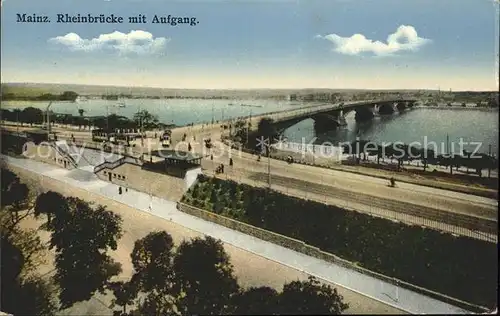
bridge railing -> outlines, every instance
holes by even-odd
[[[343,103],[330,104],[324,105],[318,105],[306,108],[302,108],[291,111],[286,111],[287,115],[284,117],[275,116],[283,112],[271,115],[274,121],[278,122],[282,120],[291,120],[306,115],[312,115],[324,112],[326,110],[330,110],[337,109],[341,107],[345,109],[348,109],[352,107],[355,107],[361,104],[373,104],[379,102],[388,102],[392,101],[397,102],[413,102],[416,100],[365,100],[359,101],[351,102],[347,104]]]
[[[135,165],[142,166],[142,161],[138,158],[127,156],[125,156],[113,162],[106,161],[101,164],[94,167],[94,173],[98,173],[100,171],[104,169],[109,169],[111,170],[116,168],[120,166],[125,163],[130,163]]]

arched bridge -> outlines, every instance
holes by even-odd
[[[391,114],[395,112],[401,112],[414,106],[417,100],[413,99],[406,99],[402,100],[385,100],[381,101],[375,100],[333,104],[322,105],[283,112],[262,116],[272,119],[277,129],[280,133],[292,126],[306,119],[313,119],[315,122],[315,128],[321,130],[330,130],[340,126],[346,125],[345,117],[349,112],[356,111],[355,118],[357,122],[370,120],[377,115],[382,115]]]

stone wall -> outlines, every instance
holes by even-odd
[[[146,170],[139,165],[125,162],[121,165],[113,169],[104,168],[95,174],[102,180],[110,182],[121,186],[130,188],[144,193],[149,194],[166,199],[170,201],[179,201],[182,196],[186,191],[184,179],[171,176],[157,172]],[[111,173],[111,182],[109,177]]]

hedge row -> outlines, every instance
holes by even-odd
[[[418,226],[412,226],[312,201],[292,197],[273,191],[201,175],[198,182],[187,192],[182,201],[188,204],[259,227],[300,240],[373,271],[392,277],[475,304],[490,307],[496,305],[497,271],[498,264],[497,245],[466,237],[457,237],[449,234]]]

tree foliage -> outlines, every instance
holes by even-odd
[[[18,222],[22,219],[19,215],[19,212],[27,208],[29,203],[30,194],[28,186],[24,183],[22,183],[17,175],[8,169],[2,167],[1,172],[1,190],[0,203],[2,214],[1,213],[3,225],[7,219],[11,223],[5,228],[9,229],[17,225]]]
[[[184,241],[175,249],[170,235],[164,231],[151,233],[136,242],[131,257],[135,272],[128,282],[113,282],[110,286],[115,296],[113,307],[120,306],[121,310],[116,310],[114,315],[198,315],[245,314],[249,315],[276,314],[285,311],[295,314],[301,311],[325,311],[329,314],[340,314],[347,306],[340,295],[329,286],[321,285],[314,277],[306,282],[296,281],[285,285],[282,294],[269,287],[242,289],[233,274],[233,268],[221,242],[210,237],[192,239]],[[306,297],[296,302],[290,302],[294,295]]]
[[[343,297],[334,289],[329,285],[322,284],[312,276],[306,281],[294,281],[284,285],[283,291],[279,297],[279,305],[281,314],[323,315],[336,315],[341,314],[344,310],[348,308],[348,304],[343,303]]]
[[[144,128],[151,128],[156,127],[159,122],[158,118],[157,116],[152,114],[146,110],[142,110],[134,114],[133,120],[136,124],[138,126]]]
[[[234,314],[237,315],[275,315],[280,312],[278,292],[274,289],[266,286],[261,287],[252,287],[248,289],[243,289],[233,298]]]
[[[26,205],[29,194],[29,190],[26,184],[20,182],[19,177],[15,173],[5,168],[1,168],[1,199],[0,203],[2,208],[9,207],[18,210]]]
[[[50,247],[55,248],[56,256],[55,264],[57,269],[55,279],[60,288],[59,298],[63,309],[69,307],[76,302],[89,300],[96,291],[103,292],[109,280],[113,276],[118,275],[121,270],[120,265],[105,253],[108,249],[117,250],[117,241],[121,236],[121,218],[116,214],[106,210],[103,206],[99,205],[94,209],[89,203],[77,198],[67,197],[68,208],[61,208],[67,211],[58,213],[47,227],[51,232]]]
[[[57,308],[56,304],[53,298],[54,291],[48,282],[43,280],[39,275],[27,273],[35,271],[37,262],[33,260],[44,248],[39,239],[35,238],[26,239],[26,235],[19,236],[24,232],[17,230],[7,232],[1,229],[1,240],[0,255],[1,261],[0,303],[2,311],[16,315],[54,315]],[[30,237],[34,237],[31,233]]]
[[[170,289],[172,281],[172,252],[174,244],[170,235],[164,231],[149,234],[142,239],[136,241],[132,254],[131,253],[132,262],[135,272],[134,276],[138,281],[139,286],[145,291]]]
[[[175,281],[175,289],[179,296],[177,307],[182,314],[208,314],[212,315],[219,314],[226,312],[230,305],[230,300],[238,291],[238,284],[236,279],[233,274],[233,267],[229,261],[229,257],[225,251],[220,240],[216,240],[210,237],[196,238],[182,242],[178,248],[174,259]]]
[[[49,191],[39,195],[36,199],[35,204],[34,211],[34,215],[37,217],[43,214],[47,216],[48,220],[47,224],[49,228],[50,226],[52,217],[64,218],[69,212],[69,206],[67,202],[66,198],[59,193],[53,191]],[[48,229],[54,229],[53,227]]]

